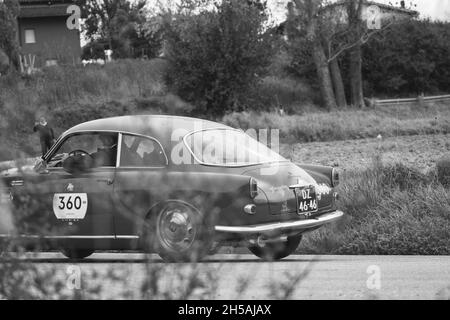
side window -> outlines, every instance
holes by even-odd
[[[162,149],[157,141],[144,137],[123,134],[122,141],[120,163],[120,167],[162,167],[166,165],[166,158]]]
[[[75,134],[67,138],[54,153],[48,162],[50,166],[56,167],[61,166],[64,160],[71,155],[78,154],[88,154],[94,160],[94,167],[115,167],[117,155],[117,147],[118,133],[113,133],[94,132],[90,133],[85,133]]]

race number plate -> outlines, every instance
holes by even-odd
[[[84,219],[87,211],[88,203],[87,193],[58,193],[54,194],[53,201],[53,209],[55,216],[59,219]]]
[[[317,212],[318,210],[318,204],[316,196],[315,189],[312,185],[307,187],[303,187],[297,188],[295,190],[297,198],[298,212],[299,214],[303,214],[308,216],[310,213]]]

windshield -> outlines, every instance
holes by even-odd
[[[237,166],[250,165],[271,162],[288,161],[274,151],[243,132],[238,130],[224,129],[213,129],[195,132],[188,135],[185,139],[187,145],[194,156],[198,161],[204,164],[230,166]]]

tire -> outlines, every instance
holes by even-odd
[[[181,201],[167,201],[155,212],[151,215],[148,233],[145,238],[147,242],[147,248],[153,248],[152,252],[157,252],[165,262],[192,262],[199,261],[209,253],[212,242],[212,224],[207,222],[202,212],[191,204]]]
[[[218,253],[221,248],[221,247],[220,243],[216,242],[213,242],[210,247],[208,254],[209,255],[214,255]]]
[[[65,256],[71,260],[80,260],[85,258],[93,254],[95,250],[89,249],[72,249],[64,248],[66,249],[61,249],[61,253]]]
[[[300,235],[289,236],[286,241],[282,241],[273,243],[267,243],[262,247],[258,245],[254,245],[247,247],[253,254],[262,259],[268,261],[274,261],[282,259],[288,256],[294,252],[297,248],[300,243],[302,238],[302,234],[298,234]]]

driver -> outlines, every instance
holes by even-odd
[[[103,146],[98,148],[96,152],[91,154],[94,161],[94,166],[97,167],[104,167],[102,166],[112,167],[116,165],[117,147],[117,139],[116,135],[106,134],[99,134],[99,138],[103,145]]]

